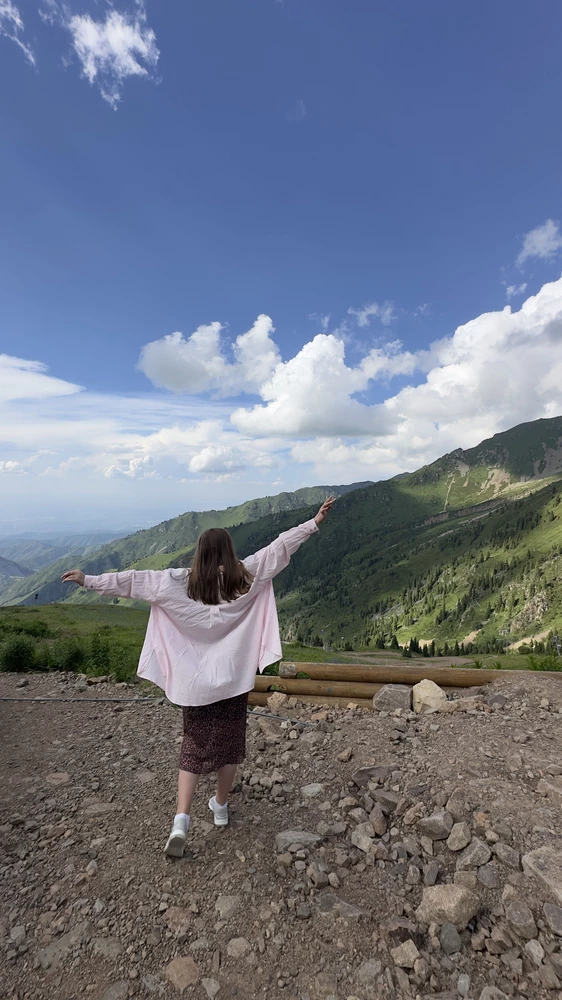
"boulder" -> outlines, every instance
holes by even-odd
[[[278,851],[282,853],[294,844],[298,844],[304,847],[316,847],[322,842],[323,838],[318,834],[313,833],[301,830],[285,830],[276,835],[276,846]]]
[[[373,708],[377,711],[384,711],[393,712],[398,709],[409,711],[411,707],[412,693],[411,687],[407,685],[389,684],[384,684],[373,697]]]
[[[445,693],[439,686],[429,679],[425,679],[413,686],[412,692],[413,706],[414,711],[419,714],[424,714],[437,711],[446,703],[447,697]]]
[[[538,933],[537,927],[532,912],[528,906],[524,901],[517,899],[513,899],[506,907],[505,913],[510,928],[519,936],[529,940],[537,937]]]
[[[543,846],[523,855],[522,860],[523,870],[527,874],[535,877],[545,885],[555,897],[560,904],[562,904],[562,851],[558,850],[551,846]]]
[[[421,903],[416,911],[416,918],[420,923],[428,925],[432,923],[442,924],[448,922],[453,924],[459,931],[464,930],[469,922],[477,913],[479,905],[479,898],[468,889],[459,885],[446,884],[428,887],[424,889]]]
[[[444,810],[437,810],[431,815],[421,820],[418,824],[418,830],[420,835],[428,837],[433,841],[446,840],[449,836],[453,827],[453,818],[451,814]]]

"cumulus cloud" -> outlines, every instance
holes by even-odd
[[[221,342],[222,324],[215,322],[201,326],[187,339],[179,332],[168,335],[161,339],[147,344],[142,350],[138,366],[155,385],[174,391],[195,394],[209,391],[220,398],[245,393],[256,393],[271,374],[280,359],[279,349],[271,337],[274,330],[272,321],[267,315],[259,315],[251,329],[237,337],[232,347],[234,362],[229,362],[225,356]]]
[[[506,296],[508,300],[521,295],[525,292],[527,288],[527,282],[523,282],[518,285],[511,284],[506,287]]]
[[[35,57],[33,51],[30,46],[23,41],[23,36],[25,28],[19,9],[9,0],[0,0],[0,37],[4,37],[14,42],[20,49],[29,63],[35,66]]]
[[[22,399],[36,399],[51,396],[57,396],[74,394],[80,391],[82,387],[47,374],[48,367],[39,361],[27,360],[3,354],[0,357],[0,402]]]
[[[395,317],[394,305],[386,300],[382,305],[375,302],[373,302],[359,309],[351,308],[348,309],[348,314],[355,316],[358,327],[365,328],[369,326],[372,318],[379,318],[382,324],[386,326],[390,324]]]
[[[148,26],[145,6],[143,0],[136,0],[132,9],[121,12],[112,6],[105,14],[104,18],[96,19],[89,14],[73,14],[67,5],[56,0],[46,0],[45,19],[59,24],[70,33],[73,52],[81,65],[82,75],[93,85],[97,85],[103,98],[116,110],[120,101],[125,81],[131,77],[154,79],[160,53],[157,47],[155,32]]]
[[[516,261],[517,265],[521,266],[530,258],[550,259],[556,256],[562,247],[562,238],[559,228],[559,223],[549,218],[541,225],[526,233],[524,237],[521,250]]]

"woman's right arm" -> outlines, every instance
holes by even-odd
[[[83,587],[94,590],[102,595],[128,598],[146,601],[152,603],[156,603],[162,582],[167,575],[166,571],[134,570],[96,575],[84,575],[80,570],[72,570],[63,575],[63,582],[74,582]]]
[[[242,561],[245,566],[253,576],[255,581],[271,579],[277,575],[289,564],[291,556],[297,551],[301,544],[318,531],[319,525],[325,518],[334,503],[334,497],[329,497],[323,504],[315,517],[296,527],[282,533],[270,544]]]

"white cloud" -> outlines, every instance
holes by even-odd
[[[73,394],[81,391],[81,387],[49,375],[47,366],[39,362],[22,359],[3,354],[0,357],[0,402],[22,399],[36,399],[51,396],[57,396]]]
[[[23,474],[27,473],[22,464],[19,462],[11,460],[2,460],[0,463],[0,473]]]
[[[22,38],[25,28],[19,9],[9,0],[0,0],[0,37],[5,37],[14,42],[24,54],[27,60],[33,65],[35,65],[35,57],[31,48],[24,42]]]
[[[527,287],[527,282],[523,282],[518,285],[508,285],[506,288],[506,296],[508,300],[514,297],[522,295],[526,291]]]
[[[385,301],[382,305],[374,302],[359,309],[349,308],[347,314],[355,316],[358,326],[362,328],[368,327],[372,318],[375,317],[379,318],[382,324],[386,326],[390,324],[395,317],[394,306],[392,302]]]
[[[97,85],[103,98],[115,109],[120,102],[124,83],[130,77],[154,79],[160,53],[157,47],[155,32],[148,26],[144,0],[135,0],[133,8],[128,11],[118,11],[112,5],[103,18],[97,20],[88,14],[73,14],[67,5],[56,0],[45,0],[46,10],[45,19],[62,25],[71,35],[73,52],[80,62],[83,76],[93,85]]]
[[[280,359],[279,349],[270,335],[275,331],[271,320],[267,315],[260,315],[249,331],[237,337],[233,345],[234,362],[229,362],[223,352],[221,342],[222,324],[215,322],[201,326],[186,340],[179,331],[146,345],[142,350],[138,366],[156,386],[167,388],[175,392],[197,393],[210,392],[222,397],[238,395],[242,392],[256,393],[271,374]]]
[[[557,255],[562,247],[562,239],[558,222],[548,218],[543,224],[526,233],[524,237],[521,250],[516,261],[517,265],[521,266],[530,258],[550,259]]]

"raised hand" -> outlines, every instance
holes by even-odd
[[[84,573],[80,570],[70,570],[63,574],[62,578],[62,582],[68,583],[71,582],[75,583],[82,587],[84,585],[85,577]]]
[[[334,503],[336,498],[331,496],[324,501],[314,519],[317,525],[320,525],[325,519],[328,513],[331,509]]]

